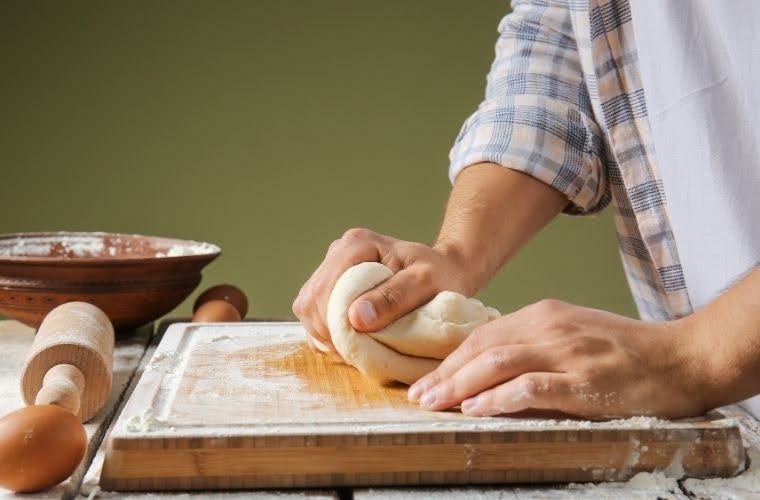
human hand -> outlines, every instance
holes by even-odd
[[[457,254],[449,247],[438,246],[434,247],[381,235],[367,229],[349,229],[342,237],[331,244],[322,263],[303,286],[293,304],[293,311],[302,323],[309,336],[311,346],[327,352],[335,352],[326,322],[327,306],[330,294],[338,278],[349,268],[360,263],[371,261],[380,262],[389,267],[394,274],[390,279],[356,299],[350,307],[348,317],[353,327],[360,332],[377,331],[412,310],[424,304],[440,291],[451,290],[470,295],[475,291]]]
[[[643,322],[602,311],[585,308],[553,300],[545,300],[509,314],[479,328],[434,371],[422,378],[409,389],[408,398],[429,410],[442,410],[460,405],[463,413],[474,416],[490,416],[530,410],[550,410],[587,418],[605,418],[639,415],[653,415],[672,418],[699,415],[711,407],[708,394],[709,380],[700,361],[705,356],[688,336],[688,321],[682,320],[658,323]]]

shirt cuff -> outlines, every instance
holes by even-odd
[[[521,96],[522,98],[486,101],[465,123],[450,153],[449,176],[453,184],[458,174],[465,168],[478,163],[491,162],[528,174],[563,193],[570,202],[564,212],[572,214],[592,214],[602,209],[611,201],[603,167],[604,149],[596,123],[577,109],[561,101]]]

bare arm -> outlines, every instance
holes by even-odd
[[[705,386],[708,407],[715,407],[736,402],[760,393],[760,267],[756,269],[706,307],[682,320],[683,341],[688,347],[687,357],[698,360],[694,375]]]
[[[457,256],[466,272],[467,284],[466,291],[473,295],[542,228],[556,216],[568,203],[567,198],[560,192],[525,174],[490,163],[481,163],[467,168],[458,176],[450,197],[441,229],[434,248]]]
[[[325,322],[327,303],[335,282],[349,267],[365,261],[377,261],[389,266],[395,274],[392,278],[357,299],[349,310],[349,320],[358,331],[375,331],[430,300],[434,295],[443,290],[453,290],[471,296],[539,230],[553,218],[568,202],[564,195],[534,178],[498,165],[485,163],[471,166],[460,173],[454,185],[437,242],[432,246],[400,240],[363,229],[351,229],[330,245],[325,259],[302,288],[293,305],[293,310],[319,347],[330,348],[330,335]]]
[[[422,378],[409,389],[409,398],[429,409],[440,410],[460,405],[464,413],[475,415],[492,415],[517,412],[529,409],[555,410],[570,414],[594,418],[642,415],[673,417],[695,416],[713,408],[740,401],[760,393],[760,268],[756,270],[708,306],[683,319],[657,323],[639,321],[609,313],[555,301],[542,301],[500,318],[478,329],[434,371]]]

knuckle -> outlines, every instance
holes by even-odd
[[[299,295],[294,301],[292,305],[292,310],[295,315],[300,318],[307,314],[307,309],[306,302],[303,297],[304,296]]]
[[[502,405],[497,405],[497,401],[501,397],[495,397],[489,390],[488,392],[484,392],[477,395],[477,400],[479,408],[493,408]]]
[[[535,378],[534,377],[526,376],[521,381],[520,388],[520,393],[526,398],[534,398],[545,391],[544,384]]]
[[[553,315],[561,311],[564,307],[565,303],[556,299],[546,298],[548,299],[543,299],[529,306],[530,312],[537,315]]]
[[[427,263],[420,263],[415,266],[415,274],[418,281],[424,286],[428,286],[432,285],[433,281],[434,273],[432,264]]]
[[[465,356],[469,359],[472,359],[479,355],[482,349],[481,347],[483,343],[483,335],[482,330],[477,329],[472,332],[462,344],[462,348]]]
[[[342,239],[348,241],[352,241],[368,239],[374,235],[374,232],[368,229],[364,228],[350,228],[343,234]]]
[[[383,263],[393,272],[396,273],[403,269],[405,264],[402,258],[395,254],[391,254],[386,256]]]
[[[454,398],[455,392],[455,388],[451,382],[445,381],[447,382],[441,382],[436,386],[436,390],[437,396],[440,400],[444,401],[448,401]]]
[[[490,349],[485,355],[485,362],[489,368],[495,371],[502,371],[506,369],[510,363],[511,360],[510,357],[504,349]]]
[[[331,338],[329,332],[324,329],[322,325],[316,324],[312,324],[310,329],[309,334],[315,339],[322,345],[324,346],[331,343]]]
[[[339,239],[335,239],[337,240],[332,241],[328,247],[327,252],[328,254],[333,252],[337,250],[341,245],[343,240]]]
[[[425,385],[428,387],[432,387],[436,386],[441,383],[442,379],[439,370],[435,370],[426,376],[425,377]]]

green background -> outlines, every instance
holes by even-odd
[[[235,2],[0,2],[0,200],[0,231],[101,230],[182,237],[216,242],[225,254],[206,270],[204,285],[232,281],[247,290],[254,315],[289,315],[292,298],[321,259],[328,244],[350,226],[365,226],[397,237],[428,242],[434,237],[449,188],[447,154],[462,121],[478,106],[493,53],[497,24],[509,7],[503,0],[321,1],[260,0]],[[596,218],[561,217],[540,234],[480,295],[505,312],[544,297],[555,297],[631,315],[635,312],[619,261],[610,212]],[[174,314],[189,312],[187,302]]]

